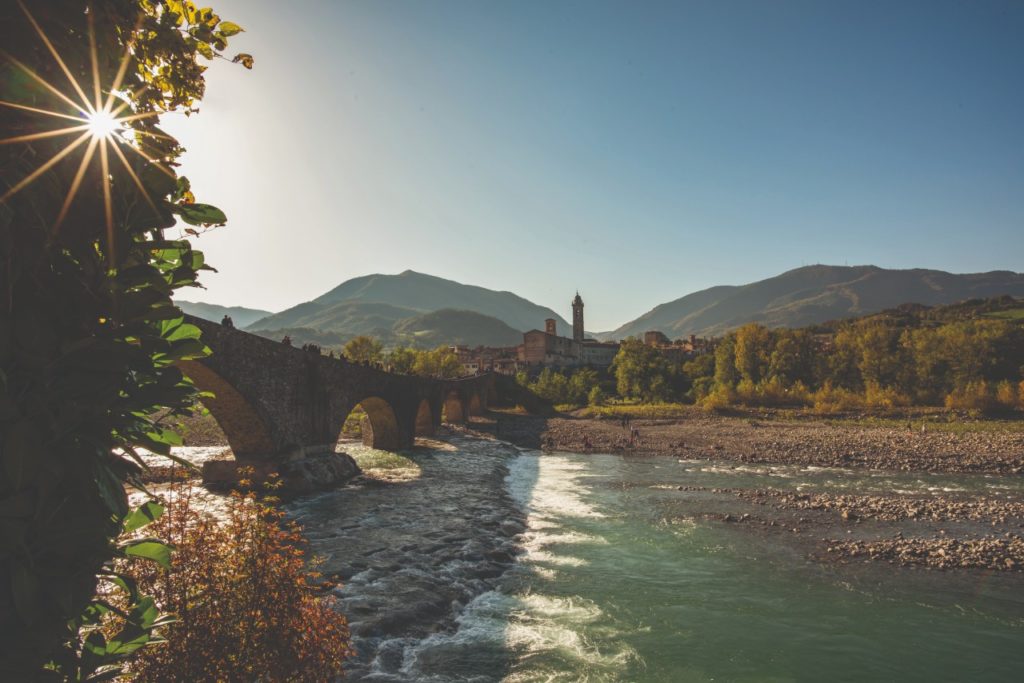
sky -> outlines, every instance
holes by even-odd
[[[207,290],[186,291],[181,298],[277,311],[316,297],[350,277],[410,269],[523,296],[566,315],[577,289],[586,301],[587,329],[609,330],[664,302],[710,286],[751,282],[814,263],[934,268],[956,272],[1023,269],[1024,255],[1024,2],[864,0],[655,2],[311,0],[216,0],[218,14],[245,27],[228,49],[255,55],[253,71],[220,60],[211,66],[199,116],[165,116],[164,126],[188,148],[182,167],[199,199],[226,210],[230,223],[199,238],[197,246],[220,272],[203,277]]]

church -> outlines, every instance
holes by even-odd
[[[583,366],[606,367],[611,364],[619,348],[619,343],[608,343],[586,338],[584,330],[584,303],[578,292],[571,303],[573,313],[573,338],[558,336],[555,319],[546,319],[545,330],[531,330],[525,333],[523,343],[517,348],[518,360],[521,365],[536,367],[578,367]]]

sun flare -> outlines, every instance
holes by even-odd
[[[94,138],[102,139],[110,137],[120,129],[121,125],[117,118],[111,112],[104,110],[100,110],[87,114],[86,119],[89,133]]]
[[[80,114],[76,115],[0,99],[0,106],[67,120],[74,124],[58,129],[46,130],[0,139],[0,145],[31,142],[68,135],[73,137],[64,148],[0,195],[0,204],[5,202],[77,150],[81,149],[78,168],[51,230],[55,233],[61,226],[88,171],[96,166],[103,181],[103,193],[108,235],[113,233],[113,209],[111,199],[111,182],[110,155],[115,156],[146,202],[156,211],[155,204],[124,153],[123,148],[141,157],[152,167],[172,177],[173,172],[145,153],[128,133],[160,137],[157,133],[135,129],[130,123],[158,116],[156,111],[136,113],[129,109],[129,101],[122,97],[120,89],[129,64],[130,46],[126,48],[116,75],[109,88],[102,88],[90,23],[90,40],[94,98],[90,98],[22,1],[17,1],[25,16],[67,79],[71,91],[66,93],[17,60],[0,51],[5,60]]]

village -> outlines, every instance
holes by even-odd
[[[620,348],[620,342],[603,342],[586,336],[584,325],[584,303],[578,291],[571,303],[573,313],[572,338],[557,334],[557,321],[553,318],[545,319],[545,330],[532,329],[523,334],[523,342],[517,346],[499,347],[478,346],[474,348],[456,345],[449,348],[456,354],[465,374],[470,375],[485,372],[513,375],[521,371],[529,373],[538,372],[544,368],[564,369],[582,367],[605,369],[611,366]],[[660,331],[647,331],[643,337],[643,342],[663,354],[670,362],[679,363],[714,350],[715,338],[699,338],[691,334],[685,339],[672,340]]]

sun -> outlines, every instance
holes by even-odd
[[[105,139],[110,137],[121,128],[121,122],[110,112],[106,110],[100,110],[89,113],[85,117],[89,134],[95,139]]]
[[[12,196],[39,178],[50,169],[77,150],[82,149],[78,168],[51,230],[55,233],[64,220],[89,169],[98,157],[100,176],[103,180],[103,193],[108,235],[113,235],[113,209],[111,197],[111,183],[110,156],[115,156],[148,205],[157,213],[157,206],[125,155],[123,148],[143,158],[150,166],[175,179],[175,174],[157,159],[153,159],[141,149],[135,138],[141,135],[163,138],[162,134],[136,128],[131,122],[157,117],[157,111],[133,112],[129,99],[122,96],[121,87],[129,65],[131,45],[127,45],[114,79],[109,88],[102,87],[96,50],[92,35],[91,13],[89,28],[93,83],[93,97],[89,97],[22,0],[16,0],[19,6],[67,79],[71,91],[66,93],[0,49],[4,64],[9,63],[50,92],[78,114],[74,116],[67,111],[51,110],[0,99],[0,106],[67,120],[73,124],[59,129],[50,129],[0,139],[0,146],[63,136],[75,136],[58,152],[0,195],[0,204],[7,202]],[[113,261],[113,247],[109,250]]]

